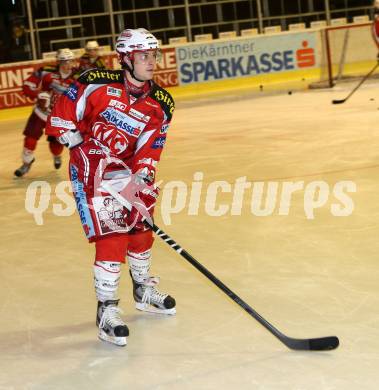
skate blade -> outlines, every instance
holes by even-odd
[[[115,337],[107,335],[103,330],[100,330],[98,336],[101,340],[114,344],[118,346],[126,346],[127,344],[127,337]]]
[[[136,302],[135,305],[136,309],[139,309],[137,310],[148,312],[156,314],[175,315],[176,313],[176,309],[175,307],[170,309],[160,309],[148,304]]]

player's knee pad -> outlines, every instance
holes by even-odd
[[[119,284],[121,268],[121,262],[99,261],[95,261],[93,268],[94,274],[94,281],[97,300],[103,302],[107,300],[112,300],[117,299],[117,293]]]
[[[127,234],[117,234],[115,235],[106,237],[99,240],[95,242],[96,252],[95,261],[108,261],[119,262],[124,263],[128,244],[128,238]]]

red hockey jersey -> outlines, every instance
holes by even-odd
[[[62,77],[57,66],[44,66],[32,73],[24,82],[23,87],[23,91],[25,95],[31,98],[36,98],[40,92],[47,92],[50,96],[50,105],[46,111],[36,106],[34,109],[35,112],[41,119],[46,121],[47,116],[54,105],[57,97],[65,92],[74,80],[72,74],[65,78]]]
[[[124,70],[101,70],[93,69],[83,74],[79,78],[58,101],[54,107],[48,119],[46,130],[47,135],[58,136],[71,129],[78,129],[85,138],[94,138],[109,149],[115,155],[122,160],[131,168],[133,172],[148,167],[150,173],[154,176],[156,167],[166,140],[166,135],[174,110],[174,101],[168,92],[152,81],[147,92],[137,99],[130,94],[127,84],[124,79]]]

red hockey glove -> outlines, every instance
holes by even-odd
[[[156,203],[159,193],[158,187],[157,187],[152,184],[149,185],[145,183],[138,185],[139,189],[137,196],[130,202],[132,205],[132,209],[129,215],[128,220],[128,224],[129,228],[132,228],[137,231],[144,231],[148,229],[144,222],[146,220],[153,223],[153,217],[154,207]]]

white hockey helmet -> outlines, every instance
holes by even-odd
[[[68,48],[58,49],[56,56],[57,61],[63,61],[74,60],[75,58],[75,56],[73,52]]]
[[[138,79],[134,72],[134,53],[144,51],[155,51],[157,61],[159,61],[161,53],[160,52],[159,42],[156,37],[147,30],[143,28],[139,28],[137,29],[127,29],[121,32],[116,41],[115,49],[118,55],[119,61],[123,69],[127,69],[130,73],[132,77],[138,81],[144,81],[139,79]]]
[[[95,40],[91,40],[93,41],[88,41],[85,46],[85,49],[88,50],[94,50],[99,49],[99,45],[97,41]]]
[[[132,53],[135,51],[139,51],[159,49],[159,43],[156,37],[151,33],[147,30],[143,28],[136,29],[129,29],[123,30],[117,38],[115,48],[117,53],[121,54]]]

